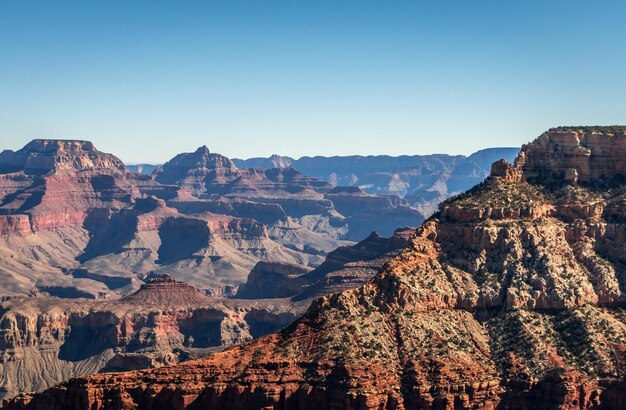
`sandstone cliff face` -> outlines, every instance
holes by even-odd
[[[547,137],[525,146],[516,167],[499,164],[490,179],[465,194],[443,203],[441,211],[419,228],[409,247],[384,266],[382,272],[364,286],[318,299],[301,319],[280,332],[189,363],[140,372],[99,375],[77,379],[34,396],[15,400],[7,408],[136,408],[287,408],[314,409],[339,407],[353,409],[450,408],[622,408],[626,403],[626,317],[624,313],[624,244],[626,236],[624,188],[618,179],[594,171],[568,159],[564,167],[575,168],[581,180],[560,179],[561,170],[551,171],[552,157],[536,158]],[[570,141],[548,135],[550,151],[559,152],[570,149]],[[540,185],[537,172],[555,177]],[[595,163],[593,148],[588,163]],[[625,138],[613,132],[611,138]]]
[[[551,130],[543,134],[532,144],[523,147],[524,154],[519,159],[527,179],[531,181],[540,181],[545,184],[551,182],[556,184],[563,183],[601,184],[608,185],[618,182],[622,182],[626,176],[626,165],[623,160],[626,153],[625,132],[621,130],[606,132],[601,129],[578,130],[574,128],[561,128]]]

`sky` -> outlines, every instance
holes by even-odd
[[[226,156],[243,158],[276,154],[294,156],[370,154],[406,155],[436,153],[467,154],[485,147],[522,145],[551,127],[562,125],[609,125],[626,123],[626,1],[537,0],[311,1],[234,0],[214,1],[63,1],[0,0],[0,149],[18,149],[33,138],[89,139],[102,151],[114,153],[127,162],[161,163],[178,153],[192,151],[202,144]]]

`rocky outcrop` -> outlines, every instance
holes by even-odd
[[[442,211],[421,225],[409,246],[387,264],[378,275],[364,286],[317,299],[301,319],[281,332],[184,364],[140,372],[99,375],[77,379],[32,397],[28,396],[13,401],[7,408],[57,409],[64,408],[224,408],[332,408],[338,404],[348,409],[453,408],[617,408],[623,403],[626,372],[626,319],[623,314],[626,225],[615,210],[624,205],[621,179],[602,173],[604,184],[593,184],[595,171],[590,170],[577,185],[560,178],[562,168],[538,170],[538,155],[544,136],[525,147],[514,169],[524,172],[521,179],[500,164],[488,181],[442,205]],[[480,218],[443,218],[444,209],[497,209],[509,206],[516,209],[569,209],[568,213],[542,212],[519,216],[516,212],[492,218],[493,212],[482,211]],[[569,151],[569,140],[552,139],[551,151]],[[597,204],[611,213],[600,213],[585,206]],[[544,185],[536,175],[549,175]],[[591,149],[589,164],[597,161]]]
[[[175,306],[196,305],[209,304],[212,300],[193,287],[183,282],[177,281],[167,274],[163,274],[148,278],[138,291],[121,299],[123,302],[141,306]]]
[[[593,184],[608,185],[626,180],[626,165],[623,160],[626,153],[626,142],[624,130],[614,127],[564,127],[551,130],[541,135],[537,140],[523,148],[523,154],[518,158],[528,181],[540,181],[544,183],[553,183],[557,185],[564,183],[575,185],[579,183],[588,185]]]

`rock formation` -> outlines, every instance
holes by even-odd
[[[600,128],[573,132],[552,130],[524,148],[514,167],[499,163],[488,180],[464,194],[446,201],[437,213],[419,228],[411,243],[365,286],[316,299],[303,317],[284,330],[197,360],[152,370],[81,377],[33,396],[20,397],[7,404],[7,408],[56,409],[87,408],[190,408],[219,409],[286,408],[313,409],[341,407],[351,409],[452,408],[624,408],[626,404],[626,319],[624,315],[624,246],[626,235],[626,215],[619,161],[599,146],[620,147],[626,141],[623,131]],[[570,168],[579,176],[571,179]]]
[[[137,277],[152,271],[167,272],[213,295],[231,294],[258,262],[268,261],[314,268],[323,262],[326,254],[340,246],[350,245],[375,231],[389,237],[398,226],[419,226],[426,208],[446,198],[457,177],[480,180],[485,176],[480,169],[489,151],[471,160],[461,157],[353,158],[354,169],[370,173],[391,172],[401,166],[412,167],[420,182],[410,184],[429,190],[427,179],[438,186],[447,186],[445,193],[429,191],[429,205],[413,206],[418,202],[387,194],[398,192],[410,199],[413,190],[376,189],[362,180],[353,187],[337,187],[292,168],[290,164],[308,164],[275,156],[272,169],[237,167],[234,161],[200,146],[195,152],[179,154],[147,176],[128,172],[118,157],[99,151],[88,141],[62,140],[34,140],[20,150],[0,152],[0,298],[28,295],[34,292],[62,297],[115,298],[138,289]],[[346,160],[335,159],[326,163],[334,169],[346,169]],[[194,235],[185,235],[185,227],[194,225]],[[432,182],[443,177],[447,185]],[[316,159],[308,169],[315,170]]]
[[[531,145],[524,149],[525,154],[518,159],[523,165],[524,172],[528,181],[541,181],[558,185],[564,182],[574,185],[578,183],[585,184],[595,184],[602,183],[608,186],[624,181],[626,177],[626,165],[623,158],[626,153],[626,141],[623,130],[616,130],[612,132],[599,132],[591,128],[586,131],[573,128],[564,127],[545,133]]]
[[[298,266],[271,262],[259,262],[249,274],[247,283],[239,287],[235,300],[212,298],[185,283],[177,281],[168,275],[149,274],[139,290],[117,301],[87,301],[75,298],[84,297],[77,288],[72,295],[67,287],[58,289],[54,293],[66,292],[66,299],[41,298],[40,293],[37,299],[12,299],[0,305],[0,325],[12,329],[4,333],[6,339],[11,339],[11,344],[0,348],[11,359],[0,365],[0,397],[11,397],[19,392],[40,390],[73,377],[105,371],[152,368],[188,359],[228,345],[261,336],[286,326],[303,313],[313,297],[359,286],[371,279],[381,267],[407,245],[414,229],[403,229],[391,238],[383,238],[374,234],[356,245],[341,247],[331,253],[320,267],[312,271]],[[120,328],[115,332],[126,332],[124,338],[133,338],[131,332],[146,340],[139,348],[136,342],[121,344],[117,341],[123,336],[106,337],[98,342],[99,349],[84,351],[79,359],[69,359],[66,355],[68,347],[86,338],[85,333],[92,333],[97,339],[111,333],[111,323],[135,322],[137,316],[142,318],[131,328]],[[180,334],[180,322],[196,312],[204,312],[211,308],[210,317],[224,316],[211,322],[188,322],[204,327],[199,332],[208,332],[214,335],[212,347],[199,348],[199,335],[192,336],[193,343],[183,343],[185,339]],[[35,330],[18,327],[51,322],[50,316],[58,313],[62,318],[54,340],[32,342],[32,332],[50,332],[39,327]],[[83,269],[72,271],[74,277],[105,281],[111,289],[127,288],[134,284],[132,278],[100,276]],[[173,341],[164,343],[152,336],[158,323],[169,323],[168,331],[174,335]],[[241,331],[221,326],[222,336],[218,338],[214,330],[218,321],[238,319]],[[150,315],[165,315],[168,319],[155,321]],[[243,299],[266,299],[251,302]],[[109,319],[88,319],[96,316]]]
[[[0,323],[6,324],[4,362],[0,364],[0,397],[8,397],[22,391],[37,391],[73,377],[109,370],[143,369],[181,361],[282,328],[302,313],[310,298],[358,286],[372,278],[380,267],[399,252],[399,244],[412,234],[412,228],[389,239],[373,235],[353,246],[353,241],[368,236],[373,229],[389,235],[398,226],[420,224],[423,216],[399,197],[367,193],[357,187],[339,189],[286,166],[287,159],[277,169],[240,169],[234,162],[201,146],[195,153],[180,154],[150,176],[128,172],[118,157],[98,151],[89,141],[35,140],[17,152],[5,151],[0,154],[0,301]],[[271,298],[262,301],[215,299],[234,295],[253,269],[239,296]],[[172,278],[144,284],[145,277],[169,273]],[[200,289],[195,289],[175,280],[183,280]]]

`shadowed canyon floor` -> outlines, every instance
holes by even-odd
[[[623,129],[607,128],[579,129],[552,129],[524,147],[513,166],[503,161],[496,162],[488,179],[466,193],[442,203],[438,212],[421,226],[408,247],[388,263],[377,276],[364,286],[316,299],[302,318],[281,331],[197,360],[151,370],[97,375],[80,378],[33,396],[25,396],[8,403],[8,408],[54,409],[71,408],[204,408],[283,408],[306,409],[332,408],[365,409],[437,408],[626,408],[626,301],[623,251],[626,237],[626,167],[626,134]]]

